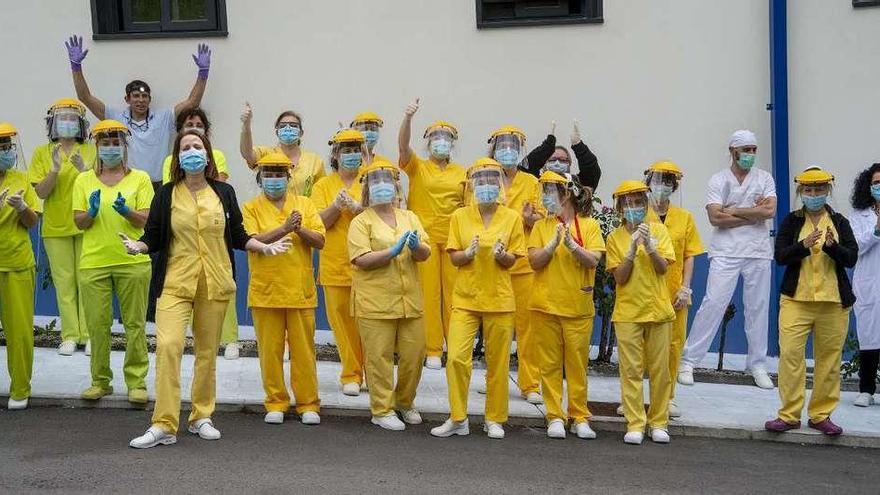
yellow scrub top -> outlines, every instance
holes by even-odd
[[[220,174],[224,174],[229,178],[229,171],[226,157],[224,153],[217,149],[212,149],[212,155],[219,175]],[[164,185],[171,181],[170,174],[171,170],[172,156],[168,155],[164,160],[162,168],[162,181]]]
[[[456,163],[450,163],[442,170],[433,160],[421,158],[412,152],[407,163],[401,164],[401,168],[408,174],[410,180],[408,200],[408,208],[416,213],[427,231],[434,244],[446,244],[449,230],[450,216],[459,208],[465,205],[464,198],[464,188],[467,176],[465,168]]]
[[[634,260],[631,275],[626,284],[616,286],[616,300],[612,318],[613,322],[643,323],[648,322],[669,322],[675,320],[675,312],[671,303],[664,275],[656,273],[649,255],[643,246],[639,245]],[[606,242],[607,253],[606,266],[609,271],[617,267],[623,262],[632,242],[632,235],[621,225],[609,235]],[[649,222],[651,235],[657,240],[657,249],[661,256],[671,262],[675,262],[676,258],[668,231],[662,223]]]
[[[19,221],[19,213],[4,201],[0,206],[0,254],[0,272],[6,272],[17,271],[32,268],[36,265],[28,231]],[[6,171],[5,177],[0,178],[0,192],[9,189],[8,195],[13,195],[23,189],[23,198],[30,208],[37,212],[41,211],[39,201],[26,173],[18,170],[11,169]]]
[[[96,147],[90,143],[78,143],[73,146],[70,156],[60,149],[61,167],[56,179],[55,187],[49,196],[43,201],[43,214],[41,232],[43,237],[62,237],[73,236],[81,233],[74,223],[72,212],[73,185],[80,172],[69,158],[77,153],[81,157],[87,170],[93,169],[96,158]],[[50,142],[39,146],[34,150],[28,172],[28,179],[33,185],[42,182],[48,175],[52,167],[52,151],[57,143]]]
[[[414,318],[423,316],[423,302],[421,286],[416,262],[412,258],[412,252],[406,245],[399,255],[391,260],[388,265],[368,270],[361,269],[355,266],[352,269],[352,299],[353,316],[361,318],[384,319]],[[421,242],[430,243],[429,237],[418,218],[413,212],[394,208],[396,227],[392,229],[372,208],[368,208],[352,220],[348,235],[348,252],[350,261],[370,252],[383,250],[393,246],[406,231],[415,230],[419,233]]]
[[[250,282],[248,290],[248,303],[249,307],[274,308],[316,308],[317,300],[312,261],[312,249],[295,232],[287,235],[294,243],[288,252],[274,256],[267,256],[260,253],[248,252],[248,257],[250,272]],[[252,236],[271,231],[282,225],[295,209],[302,215],[302,227],[324,234],[325,228],[312,201],[304,196],[296,196],[288,191],[282,209],[277,208],[263,193],[244,204],[242,209],[244,228]]]
[[[530,304],[531,310],[564,317],[591,317],[595,314],[593,290],[596,269],[583,266],[561,241],[547,265],[535,273]],[[573,236],[577,241],[579,229],[582,245],[587,251],[604,252],[605,246],[598,221],[589,217],[577,216],[577,228],[573,221],[570,227]],[[556,235],[557,226],[560,222],[555,217],[543,218],[535,223],[528,240],[528,248],[543,249]]]
[[[198,279],[204,271],[207,284],[208,299],[219,301],[228,300],[234,293],[236,288],[224,233],[226,224],[225,213],[220,199],[210,186],[191,194],[185,183],[181,182],[173,187],[171,206],[171,239],[168,256],[168,263],[163,294],[169,294],[185,299],[194,299]]]
[[[348,231],[354,215],[345,208],[340,214],[336,222],[326,231],[324,248],[320,252],[319,275],[319,284],[326,286],[336,286],[343,287],[352,285],[352,267],[349,261],[348,242]],[[339,174],[334,173],[318,180],[313,189],[311,198],[318,212],[327,208],[332,204],[339,193],[345,186]],[[346,189],[349,195],[357,201],[361,201],[362,186],[359,174],[353,181],[351,187]]]
[[[510,187],[505,188],[505,194],[506,206],[518,213],[522,223],[522,212],[526,203],[530,203],[536,210],[543,212],[543,208],[540,205],[541,191],[541,187],[537,178],[525,172],[517,171],[512,181]],[[511,274],[524,274],[533,273],[526,257],[517,260],[513,267],[509,270]],[[528,239],[531,230],[523,222],[524,234]]]
[[[479,235],[479,246],[475,258],[470,262],[458,268],[451,307],[479,312],[515,312],[515,301],[509,269],[504,268],[496,262],[492,250],[498,238],[504,243],[507,251],[519,258],[526,256],[526,245],[520,213],[499,204],[488,228],[484,226],[478,206],[470,205],[457,210],[451,217],[446,251],[466,250],[475,235]]]
[[[677,262],[670,265],[666,274],[667,287],[671,298],[675,297],[682,285],[684,262],[685,258],[697,256],[705,252],[692,213],[682,208],[670,205],[664,223],[652,209],[648,209],[647,221],[663,223],[667,227]]]
[[[291,171],[291,178],[288,185],[289,191],[296,195],[300,195],[309,197],[313,187],[317,180],[325,176],[325,170],[323,161],[318,154],[301,148],[301,153],[298,162]],[[257,160],[270,153],[284,153],[280,146],[271,147],[269,146],[255,146],[253,150]]]
[[[839,239],[838,233],[832,222],[829,213],[826,210],[815,227],[807,217],[798,237],[798,242],[802,242],[816,227],[823,235],[815,245],[810,249],[811,254],[801,261],[797,288],[793,298],[785,295],[781,298],[807,302],[832,302],[841,303],[834,262],[822,249],[825,239],[826,229],[830,227],[834,234],[836,239]]]
[[[146,255],[141,254],[133,256],[128,254],[119,238],[118,233],[122,232],[130,238],[139,239],[143,234],[143,229],[135,226],[111,207],[120,193],[125,200],[128,207],[136,211],[149,209],[154,195],[153,187],[149,176],[146,172],[132,168],[115,186],[108,186],[101,182],[94,170],[81,173],[75,181],[73,189],[73,212],[86,212],[89,208],[89,197],[96,189],[101,191],[99,214],[94,218],[92,226],[83,232],[83,244],[79,267],[87,269],[150,262],[150,258]]]

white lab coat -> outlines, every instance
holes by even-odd
[[[859,246],[859,258],[853,274],[853,287],[856,298],[854,308],[857,324],[857,333],[861,350],[880,349],[880,286],[880,238],[874,235],[874,231],[877,224],[877,216],[873,209],[855,210],[850,216],[849,220],[854,234]]]

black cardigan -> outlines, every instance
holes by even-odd
[[[590,187],[595,191],[598,186],[601,175],[601,170],[596,156],[582,140],[571,147],[577,161],[579,170],[578,177],[581,185]],[[542,168],[555,150],[556,144],[556,140],[555,136],[551,134],[537,147],[530,152],[523,164],[526,171],[537,177],[540,175]]]
[[[793,298],[797,289],[802,259],[811,255],[811,250],[797,239],[806,220],[806,216],[801,209],[788,214],[783,221],[779,229],[775,242],[775,259],[778,264],[786,267],[782,282],[781,293]],[[852,307],[856,299],[849,279],[845,269],[855,267],[858,256],[858,245],[848,221],[845,217],[826,206],[827,210],[831,216],[832,223],[837,231],[838,242],[830,247],[822,244],[822,251],[834,261],[841,303],[844,308]]]
[[[154,279],[158,288],[157,297],[161,294],[164,284],[168,260],[168,249],[172,238],[171,227],[171,201],[173,196],[174,182],[163,185],[157,192],[152,201],[149,215],[144,230],[144,234],[140,240],[146,244],[150,254],[157,253],[154,265]],[[233,187],[229,184],[211,179],[207,179],[208,184],[218,196],[223,207],[226,219],[225,231],[224,235],[227,249],[232,266],[233,279],[235,275],[235,265],[233,253],[233,249],[244,250],[247,242],[251,238],[244,229],[242,216]]]

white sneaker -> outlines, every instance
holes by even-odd
[[[623,405],[619,405],[616,410],[616,414],[619,416],[625,416],[624,412],[624,408]]]
[[[371,419],[371,423],[387,430],[394,431],[401,431],[405,430],[405,424],[398,418],[396,414],[393,413],[388,415],[379,417],[373,416]]]
[[[86,356],[91,356],[91,342],[92,341],[88,340],[85,345],[85,349],[84,352]]]
[[[560,439],[564,439],[566,436],[565,426],[563,421],[560,419],[554,419],[548,424],[547,431],[547,435],[549,438]]]
[[[854,405],[860,407],[867,407],[874,404],[874,399],[872,394],[864,393],[860,393],[854,401]]]
[[[670,437],[667,431],[663,429],[657,428],[653,428],[651,431],[651,438],[653,442],[658,443],[666,444],[670,442]]]
[[[224,352],[224,358],[228,360],[234,360],[239,358],[240,354],[240,347],[238,342],[231,342],[226,345]]]
[[[525,400],[529,403],[534,405],[538,405],[543,404],[543,400],[541,394],[537,392],[530,392],[526,395]]]
[[[347,396],[355,396],[355,397],[360,395],[360,385],[356,382],[349,382],[342,385],[342,393]]]
[[[669,403],[669,407],[668,411],[670,419],[671,418],[677,418],[681,416],[681,412],[678,406],[677,405],[674,401],[670,401]]]
[[[624,441],[626,444],[637,445],[641,444],[644,436],[642,432],[632,431],[634,432],[627,432],[624,437]]]
[[[133,448],[145,449],[160,445],[170,445],[176,443],[177,437],[166,432],[162,429],[152,425],[144,434],[131,440],[129,446]]]
[[[677,380],[679,384],[687,386],[691,386],[694,384],[693,371],[693,366],[689,364],[682,362],[679,366],[679,371],[677,376]]]
[[[22,410],[28,407],[29,398],[25,398],[21,400],[16,400],[9,398],[7,405],[8,410]]]
[[[202,418],[189,425],[188,430],[190,433],[198,435],[201,439],[208,440],[217,440],[221,438],[221,433],[213,425],[211,419],[207,418]]]
[[[320,415],[316,412],[308,411],[301,414],[301,423],[305,425],[319,425],[321,421]]]
[[[430,433],[432,436],[444,438],[456,435],[464,436],[469,434],[469,420],[465,419],[461,421],[455,421],[448,419],[441,425],[432,429]]]
[[[503,439],[505,435],[505,432],[501,424],[495,422],[491,422],[487,421],[484,425],[484,430],[487,434],[490,439]]]
[[[486,395],[487,393],[487,386],[485,380],[479,382],[476,387],[476,390],[478,394]]]
[[[429,369],[438,370],[442,368],[442,362],[441,357],[437,356],[427,356],[425,362],[425,367]]]
[[[275,411],[273,412],[267,412],[264,418],[264,422],[268,424],[282,424],[284,421],[284,413],[279,411]]]
[[[586,439],[593,439],[597,438],[596,432],[592,429],[587,421],[583,421],[572,425],[570,429],[571,433],[576,434],[577,438]]]
[[[752,375],[756,385],[760,388],[765,389],[774,389],[775,387],[772,381],[766,371],[760,370],[753,370]]]
[[[404,422],[408,424],[415,425],[421,424],[423,421],[421,416],[418,410],[414,408],[411,409],[403,410],[402,409],[401,413]]]
[[[59,346],[58,350],[58,354],[64,356],[72,356],[76,350],[77,345],[75,341],[69,340],[64,340]]]

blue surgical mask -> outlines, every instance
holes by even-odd
[[[542,204],[544,207],[549,212],[554,214],[558,212],[560,208],[557,195],[555,194],[542,194]]]
[[[439,159],[445,159],[449,157],[451,152],[452,147],[452,143],[445,139],[435,139],[430,142],[430,151],[432,156]]]
[[[197,174],[203,171],[207,165],[206,152],[202,149],[190,149],[185,151],[181,151],[178,156],[180,168],[187,174]]]
[[[502,149],[496,149],[494,155],[494,159],[499,162],[502,166],[506,168],[510,168],[516,166],[519,161],[519,153],[517,150],[510,148],[504,148]]]
[[[880,184],[876,184],[871,186],[871,194],[875,201],[880,201]]]
[[[475,186],[474,191],[478,203],[483,204],[493,203],[497,201],[500,193],[500,186],[493,184],[483,184]]]
[[[546,164],[546,169],[555,173],[560,174],[569,173],[569,163],[563,162],[559,160],[555,160],[553,161],[548,161]]]
[[[123,146],[109,145],[107,146],[102,146],[98,147],[98,155],[103,165],[112,168],[121,165],[123,158]]]
[[[371,204],[391,204],[396,195],[396,189],[394,185],[387,182],[372,184],[369,187],[369,200]]]
[[[370,149],[375,146],[379,139],[379,131],[371,130],[361,131],[365,139],[367,145]]]
[[[349,169],[357,169],[361,165],[362,161],[362,152],[353,152],[351,153],[342,153],[340,156],[340,163],[344,168]]]
[[[803,203],[806,209],[810,211],[819,211],[826,205],[827,201],[827,193],[826,195],[816,196],[802,196]]]
[[[752,153],[743,153],[741,152],[737,161],[740,168],[747,171],[751,169],[755,165],[756,154]]]
[[[56,122],[56,130],[58,137],[63,138],[75,138],[79,136],[80,132],[80,122],[75,120],[71,121],[70,120],[64,121],[60,120]]]
[[[646,214],[646,207],[633,207],[631,208],[624,208],[623,212],[625,220],[632,225],[640,224],[644,221]]]
[[[263,192],[269,197],[273,199],[278,199],[282,197],[287,190],[288,184],[288,177],[272,177],[270,178],[262,178],[261,180]]]
[[[17,153],[15,149],[7,149],[9,150],[0,151],[0,170],[4,171],[10,169],[16,164],[17,160]]]
[[[290,145],[294,144],[298,142],[301,136],[301,130],[297,127],[289,126],[285,126],[277,129],[276,133],[281,143],[286,145]]]

